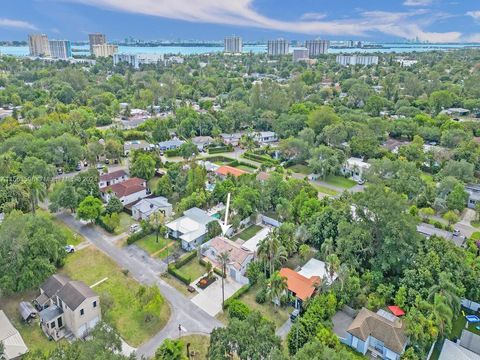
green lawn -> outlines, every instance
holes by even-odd
[[[197,258],[194,258],[186,264],[176,270],[185,276],[185,277],[190,278],[192,282],[193,281],[197,279],[203,275],[206,274],[206,268],[200,264]]]
[[[467,321],[465,317],[461,312],[458,317],[453,320],[452,326],[451,339],[456,338],[460,338],[462,332],[465,327]],[[480,335],[480,331],[475,328],[480,324],[476,323],[470,323],[468,327],[469,331],[474,333]],[[466,315],[472,314],[476,314],[473,312],[469,311],[466,309],[462,308]]]
[[[115,234],[120,234],[129,231],[129,227],[134,223],[135,223],[134,219],[128,214],[123,211],[119,213],[119,217],[120,221],[118,226],[115,229]]]
[[[343,188],[350,188],[356,185],[356,183],[354,180],[346,178],[342,176],[332,175],[330,175],[326,177],[324,181],[329,184],[335,186]]]
[[[184,344],[184,352],[186,355],[187,348],[187,344],[190,344],[189,351],[190,349],[191,359],[207,359],[208,350],[210,342],[210,337],[205,335],[187,335],[180,338]]]
[[[21,319],[18,307],[19,302],[24,301],[31,301],[40,293],[36,289],[11,296],[0,296],[0,309],[4,310],[7,316],[13,325],[20,333],[31,353],[37,350],[40,350],[45,353],[49,352],[55,349],[57,342],[49,341],[41,329],[38,323],[38,320],[28,325]]]
[[[311,183],[318,192],[322,193],[327,195],[334,196],[338,194],[338,192],[332,189],[315,183]]]
[[[158,177],[160,176],[156,177],[158,176],[154,177],[148,181],[148,188],[153,192],[155,190],[158,183],[161,178],[162,177]]]
[[[57,219],[54,215],[47,211],[38,208],[37,213],[42,215],[43,216],[48,218],[53,221],[58,229],[63,233],[66,238],[66,243],[69,245],[73,245],[75,246],[85,241],[84,237],[78,233],[77,233],[72,230],[62,222]]]
[[[237,168],[245,171],[250,172],[254,171],[255,169],[256,168],[245,165],[242,164],[235,166]]]
[[[272,303],[267,300],[264,304],[258,304],[255,300],[256,293],[260,290],[260,286],[257,284],[250,288],[247,292],[240,297],[240,301],[246,304],[250,309],[259,311],[265,318],[275,323],[276,328],[278,328],[284,324],[289,317],[290,313],[293,309],[292,307],[282,308],[278,308]]]
[[[295,173],[299,173],[301,174],[308,175],[312,172],[311,171],[307,165],[297,164],[286,169],[290,170]]]
[[[140,286],[134,279],[124,274],[118,266],[109,258],[99,251],[93,248],[86,248],[69,256],[61,272],[66,274],[75,279],[84,281],[87,285],[91,285],[105,278],[109,278],[93,289],[100,294],[102,307],[102,314],[105,321],[114,325],[124,340],[132,346],[138,346],[150,338],[165,326],[170,316],[170,307],[163,298],[156,311],[159,316],[149,322],[145,322],[144,306],[137,296]]]
[[[153,254],[157,252],[166,246],[170,243],[174,241],[170,239],[166,239],[160,236],[158,242],[156,240],[156,236],[155,234],[151,234],[135,242],[135,244],[145,250],[148,254]]]
[[[258,233],[262,228],[261,226],[257,225],[252,225],[250,226],[241,232],[233,238],[235,240],[240,239],[246,241],[248,240]]]

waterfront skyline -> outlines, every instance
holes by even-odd
[[[0,40],[24,40],[27,33],[36,32],[46,33],[51,38],[67,38],[73,41],[86,40],[90,32],[105,32],[111,40],[121,40],[130,37],[148,40],[159,39],[175,40],[179,39],[218,40],[230,35],[242,36],[245,41],[264,41],[282,36],[288,39],[310,39],[318,37],[333,40],[352,38],[367,41],[392,41],[402,39],[415,39],[433,42],[480,42],[480,7],[472,0],[455,3],[438,0],[400,0],[388,2],[378,0],[370,1],[345,0],[341,4],[329,1],[320,2],[312,0],[305,0],[293,2],[280,2],[272,0],[237,0],[233,2],[214,0],[180,0],[173,3],[163,0],[141,0],[128,2],[115,0],[19,0],[2,4],[2,14],[0,18]]]

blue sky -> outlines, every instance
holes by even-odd
[[[247,40],[264,40],[281,36],[290,39],[320,38],[334,39],[359,39],[377,41],[417,38],[434,42],[456,42],[465,41],[480,42],[480,0],[475,0],[2,0],[0,15],[0,40],[24,40],[29,32],[40,32],[48,34],[50,38],[65,38],[73,40],[86,40],[88,32],[105,32],[109,40],[121,40],[128,36],[143,39],[180,39],[221,40],[224,36],[234,34],[242,36]]]

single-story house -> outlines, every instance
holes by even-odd
[[[149,192],[147,188],[147,184],[145,180],[135,177],[125,180],[125,181],[101,188],[100,190],[102,198],[105,202],[108,202],[112,196],[116,196],[122,203],[122,204],[127,205],[144,198],[148,196]]]
[[[240,245],[222,236],[218,236],[202,245],[202,253],[215,267],[222,269],[222,266],[218,259],[219,255],[226,252],[229,254],[229,262],[226,268],[226,274],[236,281],[244,284],[248,284],[248,278],[245,277],[245,273],[248,265],[254,258],[254,253],[245,249]]]
[[[215,172],[218,176],[222,178],[226,178],[229,175],[233,175],[234,177],[238,177],[244,174],[245,174],[249,173],[245,171],[244,170],[233,167],[232,166],[224,165],[215,170]]]
[[[352,158],[347,159],[345,163],[341,169],[343,175],[352,177],[355,181],[359,181],[364,179],[364,175],[371,165],[360,158],[350,157]]]
[[[159,211],[163,213],[166,218],[170,217],[172,214],[172,206],[165,197],[156,197],[154,198],[146,198],[141,200],[132,206],[132,217],[136,220],[146,220],[153,214]]]
[[[402,320],[390,313],[384,310],[380,310],[375,313],[365,308],[362,308],[347,330],[348,335],[344,342],[348,345],[364,355],[370,351],[374,357],[387,360],[399,360],[409,342],[405,332],[405,325]]]
[[[302,268],[297,272],[307,278],[318,277],[328,285],[332,284],[338,276],[335,272],[332,274],[329,273],[328,264],[322,261],[312,258],[304,266],[303,264]]]
[[[147,142],[143,140],[134,140],[130,141],[126,141],[124,144],[124,156],[128,156],[132,151],[137,150],[149,151],[150,149],[150,144]]]
[[[475,353],[472,351],[462,346],[461,342],[456,343],[448,339],[445,339],[438,360],[480,360],[480,355]]]
[[[278,138],[275,132],[271,131],[262,131],[260,132],[256,132],[253,137],[254,137],[254,140],[259,143],[269,143],[278,141]]]
[[[230,144],[234,146],[238,146],[241,138],[241,137],[245,134],[240,132],[238,133],[234,133],[230,134],[224,133],[220,134],[220,136],[222,140],[225,145],[229,145]]]
[[[196,136],[191,139],[192,143],[197,146],[197,147],[199,151],[203,151],[205,147],[206,147],[212,143],[213,142],[213,138],[209,136]]]
[[[3,310],[0,310],[0,343],[2,343],[4,347],[4,355],[5,360],[10,360],[19,359],[28,352],[28,348],[18,330],[13,326]]]
[[[169,140],[161,142],[158,144],[159,148],[161,151],[172,150],[179,148],[184,142],[183,140],[175,139],[171,139],[173,140]]]
[[[316,291],[317,286],[321,284],[321,277],[315,276],[308,278],[298,273],[291,269],[287,268],[282,268],[279,273],[281,277],[285,277],[287,281],[288,292],[295,298],[294,302],[294,306],[296,309],[300,309],[303,303],[312,297]]]
[[[476,204],[480,199],[480,185],[474,184],[469,184],[465,186],[465,190],[466,190],[469,196],[467,202],[467,204],[468,208],[475,209]]]
[[[101,175],[99,178],[99,188],[101,188],[115,184],[120,183],[128,179],[129,177],[127,173],[123,170],[118,170],[105,174]]]
[[[470,110],[462,108],[449,108],[441,111],[442,114],[446,114],[452,116],[467,116],[470,112]]]
[[[218,220],[210,216],[204,210],[194,207],[183,212],[183,216],[166,224],[168,237],[181,240],[182,248],[187,251],[193,250],[203,243],[207,234],[207,224],[213,221],[218,221]]]
[[[40,294],[35,301],[39,306],[41,303],[40,320],[40,325],[45,334],[50,338],[56,341],[64,337],[84,338],[95,326],[101,319],[100,298],[91,288],[81,281],[73,281],[67,277],[62,275],[51,275],[40,287]]]

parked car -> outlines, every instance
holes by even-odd
[[[57,173],[58,175],[62,175],[63,173],[63,169],[61,168],[57,168]]]
[[[134,233],[140,230],[140,225],[138,224],[132,224],[129,229],[130,233]]]
[[[96,166],[97,170],[102,170],[104,166],[103,164],[99,163],[98,162]]]
[[[114,159],[114,164],[119,164],[119,160],[118,159]]]
[[[65,247],[65,251],[68,253],[74,253],[75,251],[75,249],[73,245],[66,245]]]
[[[78,163],[75,168],[76,171],[80,171],[82,168],[82,167],[81,163]]]
[[[88,162],[86,161],[84,161],[83,164],[84,167],[88,167]]]
[[[104,160],[105,164],[110,164],[109,158],[108,160],[107,158]]]
[[[300,311],[298,309],[294,309],[290,315],[290,318],[292,322],[296,321],[297,317],[300,315]]]
[[[455,236],[459,236],[460,234],[460,230],[458,229],[454,229],[453,232],[454,237]]]
[[[357,184],[360,185],[364,185],[365,184],[365,180],[363,179],[359,179],[358,181],[357,179]]]

